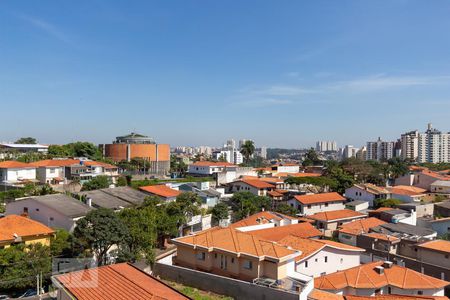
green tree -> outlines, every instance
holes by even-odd
[[[37,140],[35,138],[31,137],[24,137],[20,138],[14,143],[19,144],[37,144]]]
[[[77,225],[74,231],[74,235],[82,244],[86,248],[91,250],[95,255],[98,261],[98,265],[104,265],[107,261],[107,254],[113,245],[120,245],[125,239],[129,238],[129,234],[127,228],[123,222],[113,210],[102,208],[90,211],[84,218],[77,221]]]
[[[221,220],[227,219],[229,216],[229,210],[228,205],[223,202],[219,202],[211,209],[212,218],[216,224]]]
[[[379,199],[374,202],[376,208],[383,207],[395,207],[395,206],[400,204],[403,203],[401,200],[393,198],[389,198],[391,199]]]
[[[262,210],[270,210],[272,207],[272,201],[269,197],[261,196],[257,196],[249,192],[236,192],[230,199],[230,204],[232,208],[235,221],[236,220],[240,220],[258,212]]]
[[[389,168],[389,172],[392,178],[397,178],[407,174],[409,171],[408,163],[400,158],[396,157],[395,158],[389,159],[388,162]]]
[[[81,190],[83,191],[87,191],[100,189],[107,188],[110,186],[111,182],[109,177],[107,176],[101,175],[93,178],[89,181],[83,184]]]
[[[117,186],[127,186],[128,184],[128,182],[126,178],[127,177],[121,176],[117,179]]]
[[[52,238],[50,246],[51,254],[54,257],[58,257],[60,256],[65,257],[69,257],[68,255],[72,253],[71,235],[69,232],[64,229],[57,229],[55,235],[56,236]]]
[[[297,213],[297,210],[293,207],[285,203],[281,204],[280,204],[276,207],[275,211],[286,215],[295,217]]]
[[[319,158],[316,151],[312,148],[310,150],[309,149],[305,155],[302,165],[305,166],[313,166],[322,164],[322,162]]]
[[[253,141],[249,140],[246,140],[241,147],[240,152],[243,156],[244,157],[244,161],[247,165],[249,163],[250,157],[254,154],[255,150],[255,146]]]

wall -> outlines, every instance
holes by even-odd
[[[299,294],[278,289],[275,289],[257,285],[247,282],[212,274],[189,269],[177,266],[173,266],[157,262],[155,265],[153,270],[154,274],[164,279],[173,281],[200,289],[210,291],[215,293],[232,297],[238,300],[252,300],[256,299],[267,300],[273,299],[294,300],[299,300]]]
[[[366,191],[361,189],[354,186],[345,190],[345,197],[354,200],[360,200],[368,202],[370,207],[373,207],[373,203],[375,199],[375,197],[373,194],[369,193]],[[361,193],[361,195],[358,194]]]
[[[296,200],[294,199],[290,199],[289,201],[288,199],[288,204],[298,209],[302,214],[307,215],[311,215],[318,212],[322,212],[329,211],[345,209],[345,204],[344,206],[343,201],[337,202],[330,202],[327,204],[323,203],[317,204],[311,204],[310,207],[312,208],[308,208],[308,205],[304,205],[300,203]]]
[[[338,239],[339,237],[339,242],[349,245],[356,246],[357,241],[356,240],[356,236],[354,235],[339,232]]]
[[[116,161],[127,160],[129,155],[129,159],[138,157],[147,159],[150,161],[156,161],[156,157],[160,161],[170,161],[170,146],[167,144],[109,144],[104,145],[105,149],[105,156],[110,158]],[[157,148],[158,152],[155,152]]]
[[[9,182],[16,182],[20,179],[32,179],[30,180],[36,179],[36,169],[34,168],[29,168],[25,169],[7,169],[7,176],[6,180]]]
[[[47,226],[54,228],[61,228],[65,229],[69,231],[73,231],[75,225],[75,221],[48,207],[32,199],[24,199],[8,203],[6,206],[6,215],[16,214],[17,215],[22,215],[24,206],[28,208],[28,215],[30,219],[37,221]],[[53,221],[49,219],[53,217]]]

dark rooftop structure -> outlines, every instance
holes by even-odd
[[[155,144],[155,142],[153,138],[133,132],[129,134],[128,135],[116,137],[116,141],[113,143],[124,144]]]
[[[80,201],[73,198],[64,194],[50,194],[52,195],[37,196],[25,198],[26,199],[32,199],[68,217],[75,218],[82,217],[86,215],[90,211],[93,209]]]
[[[392,235],[400,238],[411,239],[416,239],[418,240],[424,238],[432,238],[437,235],[436,231],[430,229],[402,223],[386,223],[370,229],[371,231],[381,233]]]
[[[118,210],[124,208],[142,204],[144,200],[148,195],[144,193],[129,187],[116,187],[114,188],[109,188],[97,190],[90,191],[80,192],[76,195],[82,196],[85,203],[90,204],[96,208],[100,207],[113,209]]]

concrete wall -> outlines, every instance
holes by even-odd
[[[256,299],[267,300],[273,299],[294,300],[299,300],[299,294],[278,289],[270,288],[243,281],[189,269],[177,266],[173,266],[157,262],[154,267],[153,274],[167,280],[173,281],[203,290],[211,291],[215,293],[232,297],[238,300],[252,300]]]
[[[354,200],[359,200],[368,202],[369,206],[373,207],[374,202],[375,198],[374,194],[372,194],[364,190],[354,186],[345,190],[345,197]]]
[[[344,205],[343,201],[335,202],[321,203],[317,204],[305,205],[302,204],[295,199],[290,199],[289,201],[288,199],[288,204],[295,208],[299,210],[299,212],[305,215],[311,215],[318,212],[322,212],[345,209],[345,205]]]

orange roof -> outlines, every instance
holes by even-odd
[[[419,245],[418,246],[418,247],[430,250],[433,250],[443,252],[450,253],[450,241],[442,240],[438,240],[440,239],[436,240],[435,240],[423,243]]]
[[[267,211],[263,211],[254,214],[246,218],[234,223],[229,226],[235,228],[250,226],[270,223],[271,220],[275,220],[280,221],[284,219],[289,219],[291,220],[296,218],[294,218],[280,213]]]
[[[65,290],[79,300],[100,300],[121,299],[125,300],[164,299],[190,299],[157,279],[146,273],[126,263],[119,263],[121,264],[110,265],[84,270],[73,272],[55,277],[64,287]]]
[[[383,224],[387,223],[375,217],[369,217],[371,218],[363,219],[355,220],[355,221],[341,225],[339,231],[340,232],[348,234],[357,235],[369,232],[369,229]]]
[[[387,294],[385,295],[363,296],[346,295],[344,300],[448,300],[448,297],[444,296],[431,296],[407,295]]]
[[[421,170],[421,174],[427,175],[434,178],[442,180],[450,180],[450,176],[449,175],[445,175],[437,172],[431,171],[427,169]]]
[[[276,191],[269,191],[268,194],[269,196],[274,197],[281,197],[284,195]]]
[[[298,237],[308,238],[321,236],[324,234],[317,229],[309,223],[306,222],[302,223],[288,225],[256,230],[247,231],[247,233],[254,235],[267,240],[275,241],[279,241],[287,236],[292,235]]]
[[[52,235],[54,232],[54,230],[36,221],[32,220],[28,218],[17,215],[9,215],[0,219],[0,242],[7,241],[14,241],[15,237],[13,236],[16,235],[19,237],[28,237],[35,236]]]
[[[163,184],[162,185],[158,185],[144,186],[139,188],[140,190],[159,196],[164,198],[175,197],[176,197],[181,194],[181,192],[177,190],[175,190]]]
[[[270,188],[274,188],[275,186],[272,184],[261,180],[255,179],[242,179],[240,181],[248,185],[249,185],[258,189]]]
[[[366,215],[356,211],[345,209],[341,210],[336,210],[332,211],[315,213],[315,214],[307,216],[308,218],[321,221],[331,221],[343,219],[348,219],[352,218],[365,217]]]
[[[2,161],[4,162],[0,162],[0,168],[5,168],[3,169],[12,168],[34,168],[34,166],[30,164],[16,161]]]
[[[237,166],[231,163],[225,162],[220,162],[202,161],[198,161],[196,162],[195,162],[191,165],[198,166],[216,167],[224,167]]]
[[[394,209],[390,207],[380,207],[375,210],[372,210],[372,212],[380,212],[392,210]]]
[[[118,167],[107,163],[94,161],[84,161],[83,163],[87,166],[99,166],[105,168],[116,168]]]
[[[389,191],[394,194],[404,195],[408,195],[412,196],[417,195],[421,195],[425,193],[426,193],[426,189],[424,189],[412,186],[399,185],[397,186],[396,186],[388,188]]]
[[[208,249],[209,251],[218,250],[224,250],[238,254],[260,257],[264,258],[268,257],[279,260],[292,255],[299,255],[300,253],[289,249],[274,242],[266,240],[256,236],[252,235],[247,232],[242,232],[230,227],[224,228],[215,227],[208,230],[202,231],[193,235],[177,238],[171,241],[175,244],[186,244],[191,245],[195,248],[199,247]]]
[[[400,239],[394,236],[386,234],[371,232],[373,233],[368,233],[364,235],[372,238],[389,242],[395,242],[400,241]]]
[[[322,291],[317,289],[313,289],[313,291],[308,295],[308,299],[313,300],[345,300],[344,297],[344,296],[336,294],[330,293],[331,292]]]
[[[34,167],[61,167],[73,165],[81,163],[80,162],[80,160],[74,159],[49,159],[45,160],[42,160],[31,163]]]
[[[326,247],[330,247],[335,249],[351,251],[358,252],[364,252],[364,249],[348,245],[341,243],[328,240],[318,240],[303,238],[291,235],[288,235],[276,243],[290,247],[302,252],[300,256],[296,257],[297,262],[309,257],[314,254]]]
[[[299,202],[303,204],[314,204],[328,202],[340,201],[344,201],[347,199],[335,192],[334,192],[329,193],[314,194],[308,195],[298,195],[293,197]]]
[[[355,184],[354,187],[356,187],[362,190],[364,190],[370,193],[378,195],[381,194],[388,194],[389,192],[386,188],[377,186],[373,184],[367,183],[363,184]]]
[[[416,289],[420,290],[433,289],[440,289],[447,286],[449,282],[437,279],[398,265],[393,265],[389,268],[384,268],[383,274],[379,274],[376,270],[376,267],[384,265],[382,261],[376,261],[341,271],[315,278],[315,288],[327,290],[337,290],[349,287],[359,289],[376,289],[384,287],[388,285],[403,289]]]

